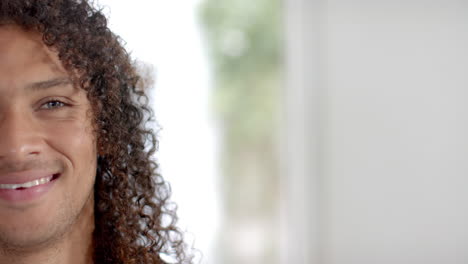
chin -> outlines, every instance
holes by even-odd
[[[66,212],[50,209],[54,206],[47,206],[50,204],[46,203],[38,207],[21,210],[15,213],[11,212],[8,216],[4,217],[3,212],[0,217],[0,247],[4,247],[14,249],[34,249],[51,244],[62,238],[70,228],[74,219]]]

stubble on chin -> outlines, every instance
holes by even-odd
[[[28,227],[10,226],[0,226],[0,257],[9,257],[14,258],[19,256],[23,257],[36,254],[40,252],[48,251],[48,255],[57,253],[65,247],[81,242],[88,236],[90,244],[92,240],[92,234],[94,230],[94,184],[89,191],[86,200],[80,209],[76,212],[72,212],[69,202],[62,201],[62,213],[58,214],[57,218],[46,226],[35,226],[34,224]]]

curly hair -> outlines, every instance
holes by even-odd
[[[166,263],[163,255],[171,257],[177,263],[191,263],[193,258],[189,253],[181,231],[177,227],[176,207],[169,199],[171,191],[168,184],[157,171],[158,164],[151,158],[157,147],[156,133],[146,127],[147,122],[153,120],[153,114],[148,105],[148,99],[142,86],[142,79],[129,55],[124,48],[121,39],[110,31],[107,25],[107,20],[101,11],[85,0],[0,0],[0,24],[15,24],[26,30],[33,30],[41,33],[44,44],[57,52],[61,61],[77,85],[86,91],[93,109],[93,119],[98,141],[98,165],[94,190],[95,200],[95,230],[93,234],[94,252],[94,262],[99,263]]]

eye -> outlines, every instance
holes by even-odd
[[[52,100],[48,101],[41,106],[41,109],[53,110],[54,109],[60,108],[65,106],[67,105],[63,102],[53,99],[55,100]]]

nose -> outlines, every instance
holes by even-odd
[[[33,119],[28,113],[20,110],[15,110],[0,114],[0,164],[7,160],[11,162],[20,162],[39,154],[41,150],[40,138],[39,136],[40,132],[34,124]]]

